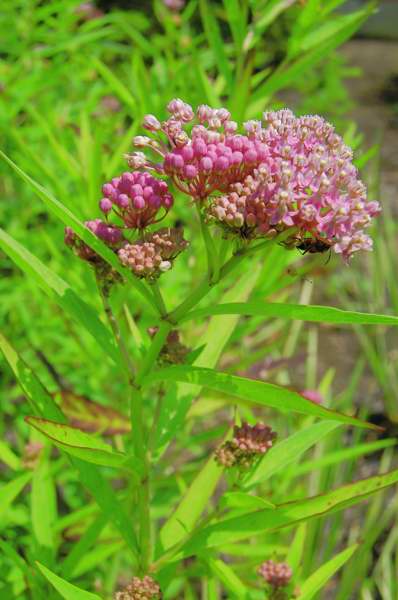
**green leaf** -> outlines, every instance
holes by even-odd
[[[90,592],[85,591],[78,587],[66,581],[55,574],[43,565],[36,561],[36,564],[40,571],[43,575],[59,593],[65,600],[102,600],[99,596]]]
[[[204,368],[189,366],[172,366],[153,372],[143,379],[143,383],[150,385],[157,381],[175,381],[193,384],[198,386],[205,387],[230,395],[235,396],[253,404],[271,407],[284,412],[291,411],[324,419],[336,421],[359,427],[374,429],[380,428],[355,418],[323,407],[305,399],[297,393],[285,388],[272,384],[231,375]]]
[[[207,557],[203,559],[209,567],[212,572],[223,584],[226,590],[228,590],[233,597],[243,600],[249,600],[249,593],[244,584],[229,566],[221,560],[210,557]]]
[[[21,463],[20,459],[11,449],[6,443],[0,440],[0,461],[7,465],[9,468],[16,471],[20,469]],[[0,335],[0,346],[1,344],[1,333]]]
[[[83,460],[94,464],[118,468],[128,468],[130,459],[127,455],[113,450],[111,446],[100,439],[84,432],[79,429],[60,423],[41,418],[33,417],[26,417],[25,421],[49,439],[52,443],[66,452]]]
[[[163,550],[167,550],[168,548],[182,540],[193,528],[198,519],[207,505],[214,491],[223,471],[216,463],[213,456],[211,457],[195,478],[185,494],[177,508],[163,526],[160,532],[160,542]]]
[[[131,427],[129,418],[111,407],[97,403],[84,396],[76,394],[68,390],[62,390],[59,394],[61,397],[61,407],[64,413],[68,418],[72,426],[77,427],[82,431],[99,433],[109,436],[119,434],[124,434],[130,432]]]
[[[274,504],[258,496],[250,495],[246,493],[242,492],[228,492],[223,494],[219,501],[221,509],[222,508],[240,509],[253,510],[265,508],[275,508]]]
[[[398,444],[398,440],[396,438],[392,439],[389,438],[361,444],[356,444],[352,447],[344,448],[328,453],[320,458],[316,458],[306,462],[296,465],[294,472],[291,476],[296,477],[315,470],[318,469],[348,460],[352,460],[361,456],[381,450]]]
[[[181,321],[196,319],[212,315],[232,315],[259,316],[280,318],[290,320],[301,320],[325,323],[346,324],[383,325],[387,325],[398,326],[398,316],[384,315],[343,310],[333,307],[310,305],[304,305],[277,303],[255,302],[248,302],[246,303],[230,303],[215,305],[193,311],[184,316]]]
[[[51,396],[44,387],[36,375],[18,354],[5,337],[0,332],[0,348],[4,355],[23,391],[26,395],[34,411],[41,415],[51,418],[61,420],[63,416],[61,412]]]
[[[47,267],[36,257],[4,231],[0,229],[0,246],[23,271],[34,278],[37,283],[44,291],[51,298],[77,322],[88,331],[107,356],[109,356],[118,364],[119,357],[114,339],[111,333],[99,319],[95,310],[81,299],[65,281]]]
[[[335,421],[324,421],[310,426],[295,433],[280,442],[275,444],[266,454],[255,467],[253,471],[243,480],[243,487],[251,487],[270,478],[275,473],[295,461],[306,451],[314,445],[329,433],[337,428],[340,424]]]
[[[297,600],[311,600],[316,594],[351,557],[360,545],[358,544],[354,544],[338,554],[323,565],[315,572],[300,586],[301,590]]]
[[[0,489],[0,517],[2,517],[14,500],[28,483],[29,483],[32,478],[33,472],[29,472],[23,474],[2,486]]]
[[[47,449],[41,452],[39,463],[35,468],[33,476],[31,494],[31,514],[32,530],[39,547],[38,558],[48,561],[53,559],[55,552],[54,526],[57,519],[57,506],[55,484],[51,472]]]
[[[149,305],[156,309],[156,305],[150,292],[146,286],[138,279],[131,274],[128,269],[124,268],[114,253],[79,220],[73,213],[54,197],[51,193],[38,183],[26,173],[5,154],[0,149],[0,156],[17,174],[20,178],[31,186],[36,194],[45,204],[50,211],[62,222],[73,229],[76,234],[91,248],[118,272],[148,301]]]
[[[372,494],[398,482],[398,470],[376,476],[356,482],[321,495],[279,505],[274,509],[266,509],[253,512],[233,518],[223,520],[216,524],[206,527],[192,537],[190,541],[186,543],[179,554],[178,558],[189,556],[201,552],[206,548],[212,548],[258,535],[268,531],[274,531],[297,524],[301,521],[306,521],[336,512],[360,502]]]

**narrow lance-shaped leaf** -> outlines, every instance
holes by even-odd
[[[338,554],[322,566],[305,581],[300,587],[300,593],[297,600],[311,600],[325,585],[333,576],[352,556],[359,546],[359,544],[354,544]]]
[[[398,316],[384,315],[344,310],[333,307],[309,305],[286,304],[280,303],[248,302],[246,303],[233,303],[214,305],[193,311],[184,316],[180,321],[192,320],[212,315],[232,315],[257,316],[280,318],[290,320],[300,320],[324,323],[345,324],[382,325],[398,326]]]
[[[235,396],[253,404],[267,406],[283,411],[291,411],[324,419],[337,421],[354,426],[373,429],[379,429],[373,425],[347,415],[320,406],[304,398],[295,392],[277,385],[230,375],[210,369],[190,366],[172,366],[153,372],[142,381],[146,384],[151,384],[155,381],[178,381],[206,387],[229,395]]]
[[[291,526],[297,523],[333,513],[360,502],[372,494],[382,489],[390,486],[398,482],[398,469],[391,472],[365,479],[321,495],[280,505],[273,509],[260,510],[233,518],[223,520],[216,524],[206,527],[199,532],[186,544],[175,558],[179,558],[192,555],[202,551],[206,548],[212,548],[258,535],[268,531],[275,531],[285,527]]]
[[[293,434],[272,447],[249,474],[244,478],[243,487],[251,487],[266,480],[274,474],[291,463],[297,460],[307,450],[314,445],[329,433],[336,429],[340,424],[335,421],[324,421],[305,428]]]
[[[42,574],[60,594],[65,600],[101,600],[100,596],[83,590],[80,588],[68,582],[51,571],[43,565],[38,562],[35,563]]]
[[[129,457],[123,453],[115,451],[110,445],[104,442],[99,438],[84,432],[77,428],[45,419],[33,417],[26,417],[25,421],[50,440],[57,446],[73,456],[94,464],[126,469],[131,466]],[[138,467],[138,463],[134,462],[134,467]]]
[[[222,474],[222,470],[216,463],[212,455],[209,460],[194,479],[177,508],[163,526],[160,532],[160,541],[163,550],[166,550],[173,545],[177,543],[187,535],[192,529],[208,503]]]
[[[0,332],[0,348],[4,355],[23,391],[26,395],[33,409],[37,414],[45,416],[49,418],[60,420],[64,419],[63,415],[51,396],[44,387],[36,375],[23,360],[5,337]]]
[[[224,585],[225,589],[229,591],[229,597],[241,600],[249,600],[249,592],[244,584],[234,572],[231,567],[222,561],[211,557],[206,557],[204,560],[212,572]]]
[[[119,359],[114,339],[110,332],[99,319],[94,309],[80,298],[67,283],[47,267],[36,257],[4,231],[0,229],[0,246],[23,271],[34,278],[41,288],[85,329],[90,333],[105,353],[117,363]]]
[[[21,475],[9,482],[4,485],[0,488],[0,519],[3,515],[11,505],[14,500],[28,483],[31,479],[33,474],[32,472],[28,472]]]

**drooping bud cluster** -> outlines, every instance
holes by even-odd
[[[120,591],[115,594],[115,600],[161,600],[162,596],[161,590],[158,584],[149,576],[145,576],[141,579],[135,576],[129,585],[124,590]]]
[[[263,455],[271,448],[276,437],[276,433],[268,426],[261,423],[251,426],[245,422],[240,427],[235,425],[232,439],[225,442],[215,453],[215,460],[221,466],[228,468],[236,466],[242,469],[247,469],[252,465],[259,456]]]
[[[141,138],[133,140],[137,147],[148,146],[163,158],[162,163],[154,163],[141,152],[137,152],[129,157],[130,164],[142,166],[164,173],[170,176],[177,188],[198,201],[203,201],[213,192],[226,192],[233,183],[241,181],[268,157],[268,148],[261,140],[236,133],[237,123],[231,120],[229,111],[224,108],[214,109],[206,105],[199,105],[195,114],[191,106],[178,98],[170,102],[167,108],[171,115],[169,119],[161,123],[152,115],[147,115],[144,119],[143,127],[155,134],[162,132],[166,138],[166,143],[158,144],[143,142]]]
[[[113,250],[116,250],[120,245],[123,239],[122,232],[116,227],[108,224],[99,219],[85,221],[85,226],[108,246]],[[82,259],[94,263],[102,261],[101,257],[78,237],[70,227],[65,227],[65,244],[71,248],[72,248],[76,255]]]
[[[232,231],[240,231],[244,237],[264,236],[271,232],[280,232],[291,227],[298,228],[292,243],[305,251],[320,252],[329,247],[347,259],[357,250],[370,250],[373,242],[364,232],[380,209],[378,202],[367,202],[365,185],[358,179],[358,173],[352,162],[352,152],[335,132],[331,125],[318,116],[308,116],[297,118],[289,109],[264,114],[265,128],[258,122],[249,122],[245,124],[249,139],[264,143],[269,154],[246,178],[233,184],[225,195],[215,198],[207,213]]]
[[[179,332],[176,330],[171,330],[167,337],[166,341],[159,354],[159,362],[165,364],[182,364],[190,350],[190,349],[181,342]],[[158,327],[151,327],[147,330],[151,338],[155,336],[158,330]]]
[[[141,240],[134,243],[126,243],[118,252],[119,257],[122,264],[131,269],[136,276],[151,280],[155,279],[171,268],[173,260],[188,246],[188,242],[184,240],[182,231],[179,229],[164,228],[154,233],[145,235]]]
[[[275,588],[279,588],[287,586],[290,582],[292,577],[292,570],[287,563],[281,562],[279,563],[272,560],[268,560],[261,564],[257,571],[260,576],[270,585]]]
[[[137,171],[124,173],[119,177],[113,178],[111,182],[105,183],[102,188],[104,196],[100,203],[100,208],[104,214],[108,215],[113,209],[123,221],[126,228],[133,229],[142,229],[164,217],[173,205],[173,198],[169,192],[167,183],[154,177],[148,173]]]

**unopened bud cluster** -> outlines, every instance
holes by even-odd
[[[141,579],[135,576],[129,585],[123,590],[116,593],[115,600],[161,600],[162,596],[159,585],[149,576],[145,576]]]
[[[145,235],[141,240],[131,244],[127,243],[118,251],[118,255],[122,264],[130,269],[137,277],[149,279],[156,279],[162,273],[171,269],[173,260],[187,247],[188,242],[183,239],[182,231],[178,229],[164,228],[154,233]]]
[[[288,586],[291,580],[292,576],[292,570],[287,563],[281,562],[279,563],[272,560],[268,560],[261,564],[257,571],[259,576],[263,577],[266,583],[275,588],[279,588]]]
[[[271,448],[276,437],[276,433],[268,426],[262,423],[251,426],[245,422],[240,426],[235,426],[232,439],[225,442],[215,453],[215,459],[218,464],[226,468],[237,467],[241,469],[248,469],[258,458],[266,453]]]
[[[181,342],[179,332],[176,330],[171,330],[166,339],[166,342],[162,348],[159,355],[159,362],[166,364],[179,364],[184,363],[186,357],[190,350],[190,349]],[[158,330],[158,327],[151,327],[147,330],[151,338],[155,336]]]

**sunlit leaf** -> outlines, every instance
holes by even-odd
[[[26,417],[25,420],[33,427],[49,439],[53,443],[68,453],[87,462],[107,466],[119,468],[128,468],[129,464],[133,461],[123,453],[113,450],[111,446],[103,441],[99,438],[88,434],[74,427],[40,418],[34,417]]]
[[[65,600],[101,600],[100,596],[83,590],[80,588],[70,583],[58,576],[43,565],[38,562],[35,563],[42,574],[60,594]]]
[[[111,407],[97,403],[84,396],[76,394],[70,391],[64,390],[59,393],[61,400],[60,405],[64,413],[68,418],[72,426],[76,427],[85,432],[93,432],[111,436],[117,434],[127,433],[131,430],[129,418]]]
[[[350,416],[342,414],[311,402],[295,392],[277,385],[230,375],[225,373],[218,372],[214,370],[191,366],[173,366],[156,371],[144,379],[145,384],[151,384],[155,381],[178,381],[206,387],[229,395],[238,397],[252,404],[271,407],[284,412],[291,411],[324,419],[338,421],[346,424],[373,429],[378,429],[375,426]]]

